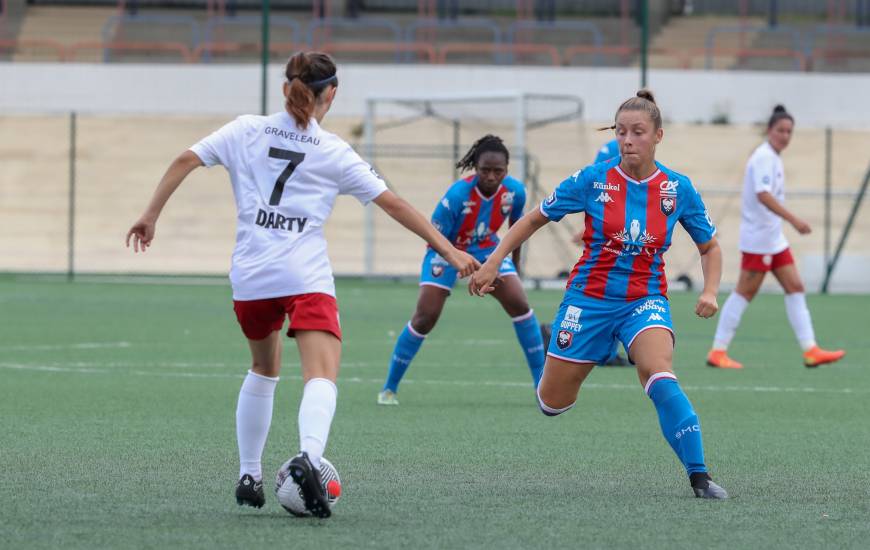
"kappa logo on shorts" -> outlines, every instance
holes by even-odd
[[[658,313],[653,312],[655,313],[650,314],[647,320],[648,322],[651,321],[657,321],[664,322],[664,318]]]
[[[557,336],[557,346],[563,350],[569,348],[572,342],[573,335],[570,331],[564,330],[560,330]]]

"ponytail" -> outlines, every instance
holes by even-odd
[[[289,84],[289,88],[286,100],[286,109],[301,129],[306,129],[313,114],[318,99],[321,95],[330,85],[338,86],[335,63],[329,55],[318,52],[299,52],[290,58],[285,68],[285,76]]]

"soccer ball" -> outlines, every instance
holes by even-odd
[[[293,515],[299,517],[304,517],[312,515],[306,510],[301,489],[289,473],[290,458],[277,471],[275,491],[279,502],[283,508]],[[341,482],[337,471],[332,463],[325,458],[321,458],[320,476],[330,507],[334,507],[341,495]]]

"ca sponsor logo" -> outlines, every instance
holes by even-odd
[[[596,198],[595,201],[607,204],[607,203],[614,202],[614,200],[606,191],[602,191]]]
[[[675,439],[681,439],[685,435],[694,432],[701,432],[699,424],[693,424],[695,425],[688,426],[679,430],[675,434]]]
[[[566,330],[560,330],[557,336],[557,346],[561,349],[567,349],[571,345],[573,337],[572,333]]]
[[[677,189],[679,185],[679,181],[665,181],[660,183],[660,189],[661,195],[665,196],[668,195],[672,196],[676,196],[677,192]]]

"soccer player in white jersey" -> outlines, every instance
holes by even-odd
[[[727,355],[727,349],[736,331],[743,313],[758,291],[768,271],[772,272],[784,290],[787,316],[803,352],[804,365],[814,367],[841,359],[845,354],[843,350],[830,351],[820,348],[816,343],[811,318],[806,302],[803,284],[782,229],[782,220],[788,221],[801,235],[810,234],[811,226],[786,208],[784,168],[780,154],[790,143],[794,126],[794,118],[782,105],[777,105],[770,116],[767,128],[767,139],[758,146],[748,161],[745,171],[739,244],[742,255],[741,271],[737,285],[723,306],[718,323],[713,346],[707,357],[707,364],[717,368],[740,369],[743,365]]]
[[[323,228],[338,194],[351,194],[364,204],[372,201],[405,227],[420,236],[464,277],[480,265],[469,254],[458,250],[415,209],[386,188],[385,183],[347,143],[319,126],[334,100],[337,89],[336,65],[328,55],[313,52],[295,54],[286,66],[285,109],[269,116],[241,116],[197,143],[174,160],[162,178],[145,212],[127,233],[127,246],[143,252],[153,243],[156,222],[165,203],[189,173],[199,166],[223,165],[229,173],[237,206],[237,237],[230,274],[236,316],[250,347],[253,363],[241,387],[236,414],[240,470],[236,491],[237,503],[261,508],[265,501],[262,482],[261,458],[271,422],[274,392],[281,367],[281,332],[285,316],[289,318],[288,336],[296,338],[302,365],[304,387],[298,418],[301,453],[291,461],[290,474],[302,489],[306,508],[317,517],[329,517],[331,513],[318,473],[336,405],[336,384],[341,352],[341,333],[332,272]]]

